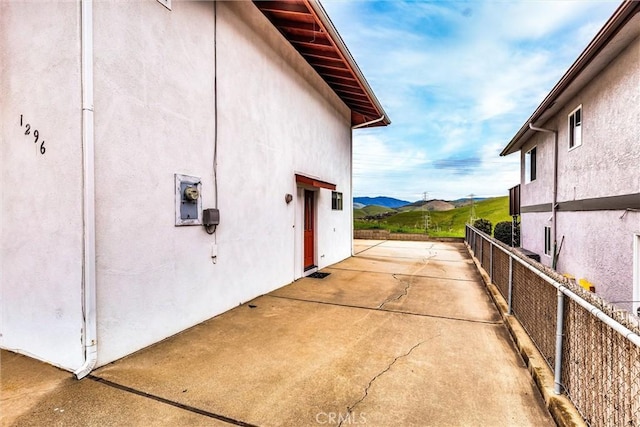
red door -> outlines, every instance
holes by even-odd
[[[314,191],[305,190],[304,193],[304,247],[304,266],[305,270],[314,267],[314,198]]]

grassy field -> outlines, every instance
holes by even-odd
[[[429,211],[430,221],[428,235],[435,237],[464,237],[464,228],[470,217],[471,211],[471,206],[465,206],[447,211]],[[379,221],[365,221],[354,215],[354,229],[386,229],[392,232],[417,233],[424,233],[424,222],[423,211],[411,211],[409,212],[401,212]],[[488,219],[494,226],[498,222],[511,220],[508,209],[508,196],[488,199],[475,203],[475,217]]]

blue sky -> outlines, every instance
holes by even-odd
[[[591,40],[621,2],[617,1],[479,1],[322,0],[323,5],[392,121],[389,127],[354,130],[354,196],[389,196],[411,201],[421,199],[424,191],[428,192],[428,198],[455,199],[469,195],[488,196],[506,195],[508,189],[519,182],[519,155],[499,157],[499,153]]]

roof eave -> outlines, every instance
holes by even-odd
[[[383,119],[375,123],[373,126],[384,126],[389,125],[391,121],[373,91],[342,38],[339,34],[325,10],[318,0],[307,0],[309,5],[324,27],[344,57],[353,73],[355,74],[370,100],[375,106],[380,115]]]
[[[522,126],[500,154],[500,156],[505,156],[519,151],[533,133],[529,128],[530,123],[535,124],[549,108],[553,107],[560,95],[567,89],[592,61],[607,45],[633,16],[640,11],[640,2],[632,0],[625,0],[616,10],[606,23],[550,92],[529,118]]]
[[[352,127],[363,127],[386,126],[391,122],[367,81],[326,12],[318,0],[275,0],[267,1],[253,0],[253,2],[272,24],[324,81],[338,97],[351,111],[350,120]]]

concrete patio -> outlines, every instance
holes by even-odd
[[[122,425],[257,425],[261,426],[324,425],[411,426],[555,426],[534,384],[462,243],[379,241],[355,241],[355,256],[322,271],[331,274],[323,279],[306,278],[261,297],[155,345],[94,371],[91,377],[78,381],[69,373],[17,354],[2,351],[1,410],[3,425],[117,426]]]

